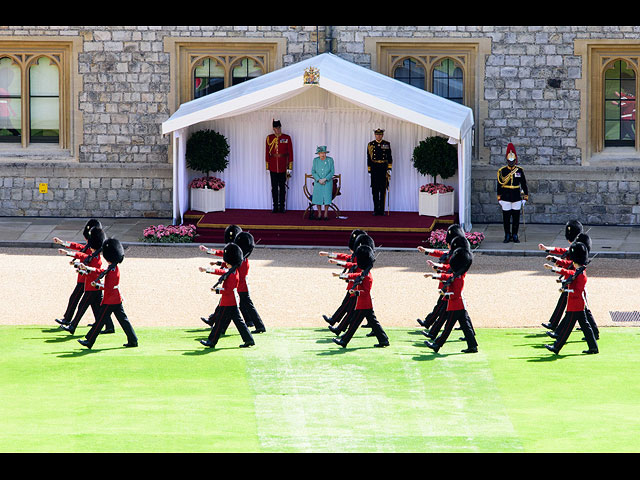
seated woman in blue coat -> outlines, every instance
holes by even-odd
[[[312,204],[317,205],[318,219],[328,220],[328,206],[332,203],[333,191],[334,162],[332,157],[327,156],[328,151],[326,146],[318,146],[316,152],[318,156],[314,158],[311,173],[314,179],[314,183],[312,199]],[[324,209],[324,216],[321,214]]]

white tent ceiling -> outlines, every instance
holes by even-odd
[[[459,199],[458,203],[460,222],[467,230],[471,228],[470,215],[470,185],[471,135],[473,124],[473,111],[469,108],[342,59],[330,53],[325,53],[183,104],[162,126],[163,134],[174,133],[174,221],[188,209],[187,177],[184,156],[186,137],[189,127],[199,124],[224,119],[262,110],[296,96],[312,88],[320,88],[364,109],[417,125],[449,137],[458,144],[458,185]],[[319,71],[319,79],[317,85],[305,85],[303,80],[305,72],[311,66]]]

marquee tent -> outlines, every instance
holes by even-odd
[[[390,211],[418,211],[418,187],[434,179],[422,177],[411,164],[411,153],[420,140],[437,133],[458,147],[458,171],[451,181],[457,193],[457,210],[461,225],[469,232],[470,226],[471,155],[473,114],[469,108],[350,62],[330,53],[325,53],[183,104],[162,125],[162,134],[173,134],[173,212],[174,222],[182,218],[189,207],[189,181],[197,175],[187,168],[185,159],[186,143],[190,132],[203,129],[213,129],[225,135],[230,145],[229,166],[219,176],[227,183],[226,200],[227,208],[271,209],[270,181],[265,169],[265,138],[271,132],[272,119],[282,120],[283,132],[292,136],[294,148],[294,164],[287,197],[287,209],[305,209],[308,203],[302,194],[305,173],[309,173],[317,145],[326,145],[334,159],[336,172],[342,174],[342,193],[338,203],[342,211],[373,210],[366,164],[366,144],[373,139],[373,129],[385,128],[385,139],[391,142],[393,162],[389,194]],[[305,83],[305,73],[312,67],[316,74],[315,83]]]

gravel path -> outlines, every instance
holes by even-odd
[[[206,266],[213,258],[192,247],[130,246],[121,269],[121,290],[125,298],[125,310],[134,326],[204,326],[199,318],[212,312],[220,298],[209,290],[219,277],[198,272],[198,266]],[[330,274],[340,270],[318,255],[319,249],[284,249],[263,247],[255,250],[251,257],[250,290],[253,300],[267,327],[286,326],[325,327],[321,314],[331,315],[344,296],[346,284]],[[464,284],[467,307],[475,327],[535,327],[548,320],[559,295],[555,275],[543,269],[544,257],[496,256],[477,254]],[[70,258],[59,254],[55,249],[0,248],[0,274],[3,285],[0,289],[0,325],[55,324],[54,319],[61,317],[76,280],[75,272],[69,264]],[[374,268],[373,300],[376,313],[383,326],[418,327],[416,320],[430,312],[437,298],[437,282],[422,275],[428,271],[424,256],[416,252],[382,250]],[[588,290],[591,309],[599,325],[640,326],[640,323],[615,323],[611,321],[609,310],[628,311],[640,310],[639,284],[640,260],[596,258],[588,270]],[[90,311],[80,324],[92,322]]]

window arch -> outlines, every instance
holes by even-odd
[[[462,64],[450,57],[425,55],[414,57],[404,57],[396,60],[392,69],[392,75],[394,79],[407,83],[458,103],[463,104],[465,99],[464,69]]]
[[[234,85],[241,83],[264,74],[264,68],[258,61],[250,57],[245,57],[233,64],[232,71],[231,84]]]
[[[223,89],[224,85],[225,71],[223,63],[218,59],[211,57],[205,57],[198,62],[194,68],[193,77],[193,99],[198,98]]]
[[[0,141],[5,142],[13,142],[20,143],[22,139],[22,83],[21,81],[22,71],[19,64],[14,57],[5,56],[0,58]]]
[[[60,126],[60,71],[59,66],[55,60],[47,56],[41,56],[30,63],[28,79],[29,97],[28,103],[29,111],[28,115],[29,125],[30,143],[55,143],[59,142]]]
[[[435,94],[455,102],[462,104],[464,100],[463,68],[451,58],[444,58],[439,62],[434,64],[432,71],[432,92]]]
[[[411,57],[407,57],[397,63],[393,71],[393,78],[395,79],[422,89],[426,89],[427,87],[425,82],[426,78],[424,65],[418,59]]]
[[[635,146],[636,140],[636,103],[637,75],[630,62],[620,59],[616,59],[608,64],[604,69],[604,86],[603,90],[604,112],[604,146]]]
[[[255,58],[247,56],[239,57],[231,55],[220,55],[218,56],[201,56],[193,57],[191,62],[192,66],[192,91],[191,98],[196,99],[223,89],[246,81],[264,74],[265,70],[264,64]]]

